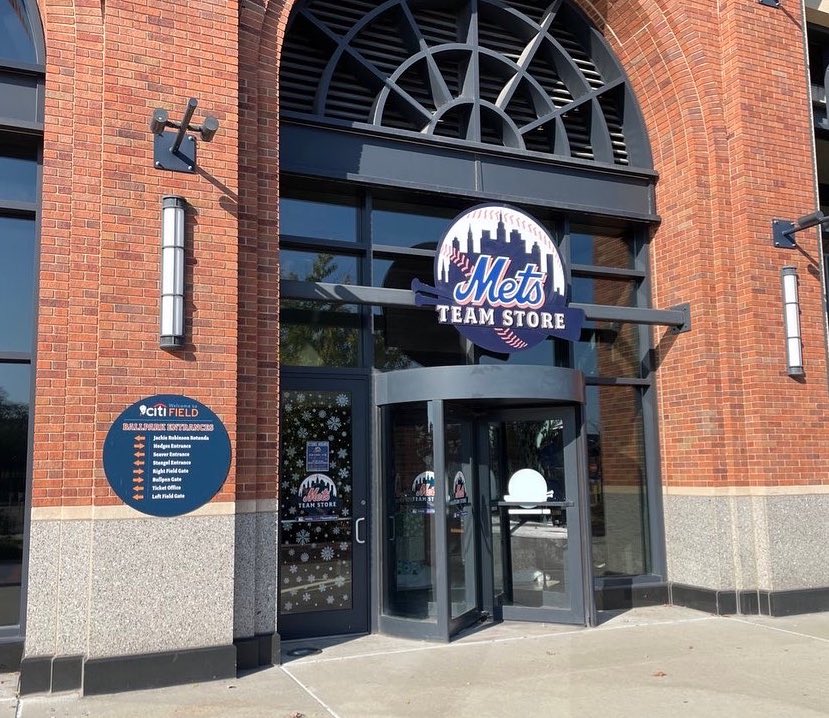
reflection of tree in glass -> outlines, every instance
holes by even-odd
[[[7,390],[0,388],[0,561],[6,560],[19,561],[21,553],[23,524],[23,515],[27,454],[29,408],[27,404],[15,402],[9,399]]]
[[[280,335],[281,339],[281,360],[283,364],[301,366],[353,366],[357,364],[357,356],[359,336],[359,316],[347,306],[334,302],[303,300],[285,300],[282,305],[283,309]],[[327,282],[337,275],[338,267],[333,254],[320,253],[315,258],[311,269],[304,278],[290,272],[285,279],[313,282]],[[345,274],[337,283],[352,284],[353,278]]]

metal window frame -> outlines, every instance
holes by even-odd
[[[26,630],[31,524],[33,455],[34,451],[35,396],[37,365],[37,333],[39,309],[38,303],[41,250],[41,218],[43,171],[43,137],[44,129],[43,116],[45,100],[45,64],[46,58],[45,37],[37,3],[31,0],[24,2],[38,62],[34,64],[14,61],[0,57],[0,92],[5,78],[29,77],[34,80],[33,92],[36,109],[37,121],[28,121],[10,117],[0,117],[0,129],[4,134],[36,136],[37,140],[36,202],[0,201],[0,215],[27,217],[34,220],[35,230],[33,293],[33,324],[31,352],[4,352],[0,354],[0,362],[30,365],[29,418],[27,441],[27,461],[24,502],[23,542],[19,615],[18,624],[0,627],[0,640],[18,640],[25,636]]]

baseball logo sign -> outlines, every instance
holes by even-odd
[[[507,206],[485,205],[467,210],[455,220],[439,244],[435,259],[434,288],[416,279],[412,282],[417,304],[435,306],[439,322],[455,326],[462,335],[481,348],[500,353],[510,353],[529,349],[550,336],[574,341],[578,340],[584,319],[583,311],[567,307],[568,287],[562,259],[550,235],[537,221],[519,210]]]

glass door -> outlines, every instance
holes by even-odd
[[[492,540],[493,590],[496,605],[505,619],[537,620],[579,624],[585,624],[584,575],[579,496],[577,437],[574,409],[565,407],[503,411],[489,417],[485,434],[488,465]]]
[[[283,375],[281,398],[280,500],[279,585],[279,634],[284,639],[366,632],[368,628],[367,538],[370,534],[367,525],[367,381],[357,378],[330,378]]]

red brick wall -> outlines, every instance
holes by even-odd
[[[101,470],[101,446],[112,419],[130,402],[153,392],[186,393],[211,406],[229,426],[237,460],[219,500],[275,497],[276,491],[278,380],[278,58],[291,2],[254,0],[241,6],[212,2],[173,6],[80,0],[48,0],[42,4],[48,51],[39,333],[34,462],[34,506],[116,503]],[[664,219],[651,244],[655,307],[691,301],[694,331],[675,337],[658,330],[660,430],[664,480],[671,485],[717,486],[821,483],[829,451],[821,428],[827,408],[824,323],[817,260],[817,233],[800,235],[806,253],[785,252],[771,247],[770,219],[796,216],[816,207],[811,148],[811,128],[799,6],[788,0],[777,10],[753,2],[585,1],[581,4],[607,36],[627,70],[641,103],[660,177],[656,207]],[[158,349],[159,198],[168,192],[184,195],[194,207],[188,314],[191,344],[171,355]],[[167,107],[175,117],[188,95],[199,97],[200,109],[217,115],[223,125],[212,144],[200,144],[200,174],[186,175],[153,170],[147,121],[154,106]],[[802,385],[786,377],[778,268],[795,263],[800,274],[807,380]],[[787,461],[778,462],[781,442]]]
[[[806,254],[776,250],[771,246],[770,229],[772,217],[793,217],[817,207],[813,176],[812,133],[799,4],[785,1],[779,10],[753,3],[661,2],[599,3],[586,8],[608,37],[629,75],[642,106],[660,179],[657,190],[657,210],[664,218],[651,243],[655,307],[667,307],[687,300],[692,303],[693,332],[676,337],[657,331],[660,363],[658,387],[663,478],[666,484],[709,487],[825,483],[827,450],[821,427],[827,403],[824,323],[819,276],[814,272],[818,254],[816,233],[801,234]],[[791,262],[800,274],[807,381],[802,385],[786,377],[779,268]]]
[[[153,393],[182,393],[206,403],[222,418],[236,444],[238,204],[237,118],[238,104],[236,6],[214,1],[183,5],[75,0],[49,0],[41,5],[47,41],[47,61],[38,351],[33,473],[35,506],[120,504],[104,478],[101,455],[104,438],[113,420],[129,403]],[[158,347],[160,205],[163,194],[181,194],[191,203],[187,283],[188,344],[182,351],[167,354]],[[161,106],[178,116],[188,96],[198,97],[197,123],[206,111],[218,116],[222,126],[212,144],[199,144],[199,174],[179,174],[154,170],[148,122],[153,108]],[[233,499],[235,488],[234,468],[217,500]]]

